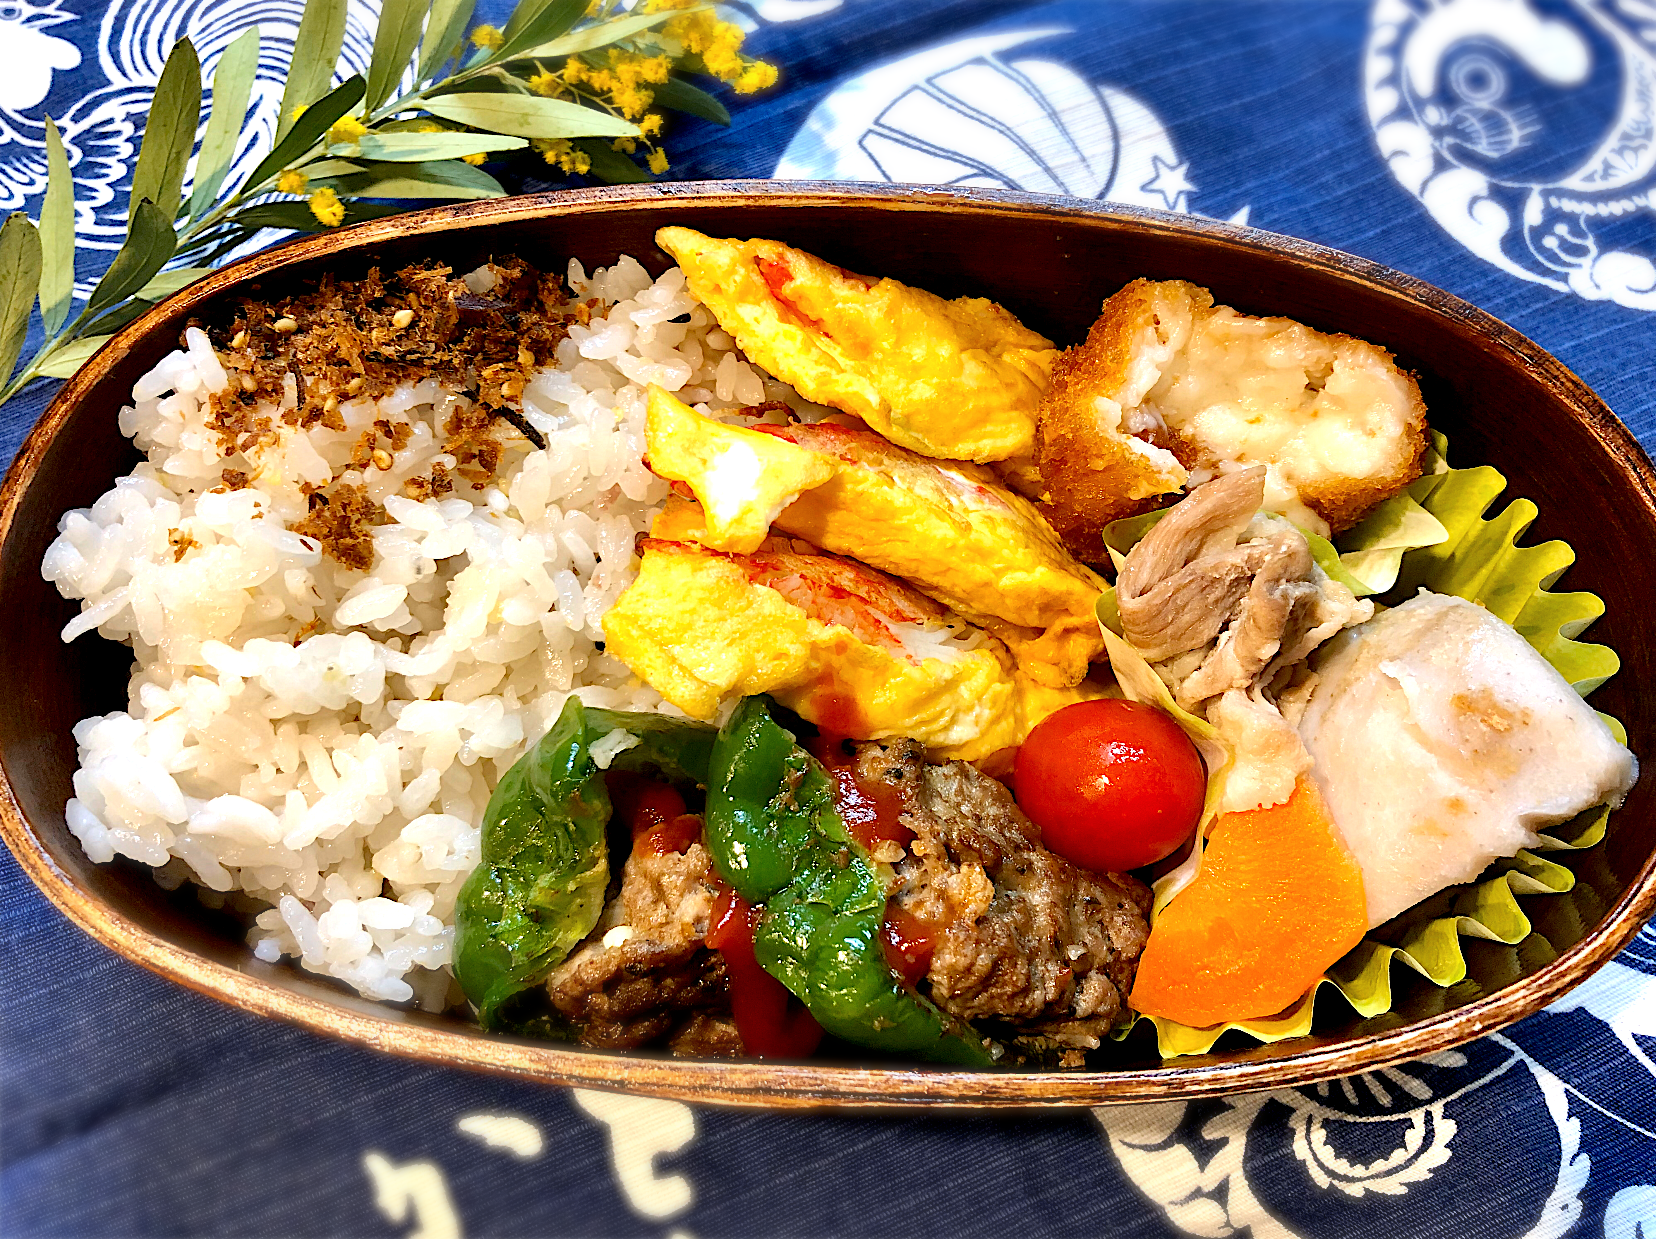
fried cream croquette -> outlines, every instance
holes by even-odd
[[[1107,299],[1085,342],[1064,352],[1039,410],[1035,452],[1047,517],[1081,559],[1094,563],[1105,557],[1100,534],[1112,520],[1157,508],[1202,479],[1260,463],[1267,468],[1266,507],[1320,534],[1343,531],[1418,476],[1425,447],[1425,409],[1417,384],[1384,349],[1349,336],[1321,333],[1290,319],[1252,317],[1213,303],[1210,292],[1186,282],[1139,279]]]

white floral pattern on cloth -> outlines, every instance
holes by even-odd
[[[813,109],[781,157],[773,175],[779,179],[877,180],[1004,188],[1105,199],[1129,205],[1187,212],[1194,185],[1169,131],[1149,106],[1125,88],[1092,84],[1068,65],[1040,57],[1012,58],[1019,47],[1072,32],[1061,25],[970,37],[931,47],[864,72],[841,83]]]
[[[1376,0],[1364,66],[1366,110],[1381,154],[1396,180],[1420,201],[1439,225],[1473,254],[1517,277],[1639,310],[1656,309],[1656,4],[1637,0]]]
[[[1197,1236],[1228,1236],[1250,1228],[1253,1239],[1299,1239],[1313,1234],[1419,1234],[1424,1219],[1456,1205],[1441,1198],[1451,1190],[1462,1208],[1478,1209],[1490,1198],[1464,1199],[1470,1171],[1438,1176],[1457,1153],[1457,1139],[1480,1145],[1498,1114],[1525,1093],[1524,1121],[1543,1116],[1555,1126],[1557,1158],[1527,1181],[1513,1183],[1513,1168],[1483,1160],[1477,1171],[1497,1176],[1506,1186],[1505,1209],[1523,1239],[1559,1239],[1581,1215],[1580,1193],[1592,1164],[1580,1151],[1579,1122],[1571,1117],[1563,1083],[1533,1060],[1497,1036],[1408,1065],[1302,1089],[1225,1098],[1216,1103],[1175,1103],[1094,1111],[1122,1168],[1178,1228]]]
[[[74,43],[47,33],[48,27],[75,20],[75,15],[61,9],[59,0],[38,4],[28,0],[5,0],[0,6],[0,111],[21,114],[40,105],[49,94],[55,72],[73,69],[81,64],[82,55]]]
[[[1500,1201],[1503,1233],[1530,1239],[1559,1239],[1582,1221],[1596,1144],[1582,1132],[1587,1120],[1625,1140],[1647,1142],[1643,1165],[1656,1165],[1656,929],[1647,926],[1631,948],[1529,1024],[1420,1061],[1304,1088],[1198,1102],[1094,1109],[1110,1148],[1127,1177],[1185,1234],[1217,1238],[1247,1232],[1255,1239],[1434,1233],[1482,1233],[1472,1213]],[[1603,1208],[1604,1235],[1639,1239],[1656,1233],[1656,1184],[1618,1186]],[[1592,1072],[1578,1072],[1558,1051],[1591,1044]],[[1619,1043],[1626,1056],[1605,1064],[1605,1044]],[[1495,1146],[1527,1151],[1518,1160],[1501,1155]],[[1599,1027],[1564,1021],[1572,1013],[1588,1017]]]
[[[62,134],[75,182],[78,245],[86,249],[113,251],[125,236],[128,190],[149,106],[168,51],[177,38],[189,36],[202,59],[204,80],[209,80],[221,54],[242,30],[257,24],[261,35],[260,60],[249,111],[255,122],[245,130],[231,177],[248,171],[270,144],[303,0],[116,0],[103,10],[94,39],[83,24],[93,21],[62,8],[63,0],[0,0],[0,210],[37,212],[46,181],[45,123],[51,99],[74,101],[51,114]],[[379,7],[376,0],[350,0],[342,61],[358,72],[366,68]]]
[[[663,1222],[687,1211],[696,1199],[690,1180],[682,1174],[660,1171],[658,1159],[684,1151],[698,1134],[695,1113],[686,1105],[675,1101],[574,1088],[570,1094],[577,1108],[606,1131],[611,1171],[626,1206],[641,1218]],[[377,1149],[368,1149],[360,1159],[378,1210],[394,1226],[409,1226],[404,1239],[460,1239],[464,1229],[447,1176],[439,1163],[428,1158],[399,1164]],[[522,1161],[537,1161],[546,1149],[542,1127],[522,1115],[481,1111],[460,1116],[454,1130],[488,1148]],[[676,1228],[671,1235],[689,1239],[688,1232]]]
[[[721,19],[734,22],[748,30],[756,28],[760,23],[771,24],[798,22],[825,15],[841,8],[846,0],[736,0],[736,3],[725,3],[717,5]]]
[[[1185,1234],[1275,1239],[1418,1234],[1656,1237],[1656,932],[1647,928],[1633,947],[1544,1014],[1431,1062],[1274,1096],[1113,1110],[1101,1115],[1107,1140],[1077,1124],[1038,1129],[954,1119],[876,1120],[690,1111],[672,1102],[575,1102],[541,1086],[428,1070],[238,1017],[105,957],[37,897],[13,866],[4,877],[12,924],[36,949],[17,952],[15,973],[40,980],[10,996],[8,1040],[19,1081],[8,1101],[8,1138],[28,1151],[9,1168],[9,1219],[48,1219],[40,1228],[118,1234],[144,1206],[176,1210],[201,1190],[224,1192],[223,1212],[195,1213],[195,1233],[305,1225],[366,1234],[591,1233],[712,1233],[839,1233],[1004,1233],[1007,1201],[1087,1215],[1095,1233],[1159,1233],[1162,1218]],[[1371,216],[1408,238],[1440,229],[1458,241],[1439,273],[1489,263],[1512,276],[1517,309],[1545,304],[1555,288],[1579,315],[1650,303],[1643,276],[1656,249],[1646,123],[1656,0],[1381,0],[1371,8],[1364,90],[1352,86],[1364,10],[1352,10],[1352,65],[1340,67],[1337,98],[1306,100],[1306,116],[1351,112],[1353,145],[1329,151],[1324,128],[1271,130],[1328,154],[1330,183],[1363,188],[1377,164],[1357,105],[1366,105],[1380,156],[1429,215],[1401,195],[1365,206],[1361,229],[1327,211],[1327,240],[1362,249]],[[1176,4],[1113,5],[1110,30],[1095,29],[1093,0],[1034,7],[1016,16],[1021,32],[972,32],[990,5],[904,0],[907,12],[932,13],[940,46],[906,55],[881,40],[877,0],[734,0],[754,29],[776,28],[783,68],[807,65],[826,26],[862,22],[844,80],[818,100],[775,172],[777,176],[938,180],[1100,196],[1118,202],[1189,211],[1197,192],[1224,188],[1214,146],[1192,109],[1163,113],[1130,65],[1169,59],[1142,20]],[[63,125],[78,189],[84,272],[106,260],[118,239],[144,114],[171,38],[189,32],[210,71],[231,37],[255,21],[265,38],[254,104],[265,136],[273,125],[300,0],[0,0],[0,209],[37,211],[45,180],[44,116]],[[1304,83],[1261,80],[1272,58],[1231,52],[1241,5],[1212,7],[1200,92],[1263,100]],[[755,175],[751,127],[738,122],[706,167]],[[719,1212],[729,1174],[769,1152],[777,1157],[735,1211]],[[364,66],[376,3],[352,0],[345,58]],[[1402,75],[1411,52],[1459,96],[1410,96]],[[150,1013],[121,1057],[92,1059],[134,1007]],[[910,1167],[877,1214],[845,1203]],[[1585,47],[1613,85],[1571,77],[1570,47]],[[63,1010],[47,1010],[38,994],[72,982],[78,996]],[[1309,190],[1286,179],[1259,207],[1295,202]],[[1414,252],[1390,240],[1372,256],[1407,267]],[[1554,84],[1522,67],[1524,47],[1553,66]],[[141,1081],[154,1117],[122,1095],[122,1080]],[[1601,168],[1592,157],[1625,131],[1628,148]],[[226,1184],[247,1193],[275,1184],[252,1214]],[[85,1192],[91,1174],[127,1186],[120,1192]],[[1524,32],[1538,21],[1557,38],[1531,47]],[[1062,1185],[1037,1179],[1042,1163],[1063,1165]],[[174,1158],[156,1174],[158,1136]],[[89,1056],[53,1057],[65,1042]],[[928,1185],[938,1193],[901,1212]]]

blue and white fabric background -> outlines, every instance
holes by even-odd
[[[430,1069],[247,1017],[152,977],[84,938],[40,898],[7,856],[0,863],[0,1230],[7,1235],[531,1236],[1250,1235],[1255,1239],[1405,1236],[1647,1239],[1656,1234],[1656,931],[1548,1011],[1457,1052],[1308,1090],[1035,1117],[870,1117],[717,1112]],[[1560,356],[1656,447],[1656,2],[1645,0],[1094,0],[746,0],[725,10],[752,30],[749,46],[783,66],[777,90],[733,103],[734,128],[681,124],[670,141],[677,177],[767,176],[940,182],[1073,194],[1245,222],[1351,250],[1434,282],[1497,314]],[[238,30],[257,21],[265,37],[260,99],[269,124],[300,0],[0,0],[0,209],[37,212],[45,183],[44,116],[58,120],[75,166],[82,277],[95,276],[118,242],[135,149],[166,49],[187,32],[210,65]],[[0,414],[0,453],[9,458],[50,393],[39,389]],[[366,64],[374,5],[355,0],[345,54]]]

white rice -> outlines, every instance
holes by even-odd
[[[601,617],[634,576],[633,535],[646,530],[668,489],[641,465],[646,383],[658,383],[708,413],[793,395],[746,364],[672,269],[655,281],[630,257],[589,277],[572,261],[569,283],[577,298],[599,297],[603,315],[572,331],[524,393],[521,411],[548,441],[543,451],[502,428],[506,457],[491,484],[420,502],[404,497],[403,482],[455,461],[439,452],[457,395],[430,379],[380,398],[342,403],[346,430],[283,428],[275,445],[223,458],[206,399],[228,381],[218,356],[199,330],[139,381],[119,423],[147,457],[91,507],[66,513],[41,570],[83,609],[62,633],[66,642],[94,629],[135,649],[127,710],[84,720],[74,730],[80,756],[67,823],[94,861],[126,856],[155,867],[166,886],[191,878],[212,893],[246,892],[264,907],[249,938],[259,959],[290,957],[371,997],[441,1007],[451,1000],[452,913],[458,889],[478,859],[480,818],[497,779],[544,732],[572,692],[593,706],[670,712],[660,697],[599,649]],[[375,557],[368,572],[345,569],[287,526],[306,516],[305,483],[323,486],[336,477],[366,485],[390,519],[373,530]],[[347,471],[353,443],[379,418],[409,423],[413,435],[388,470]],[[214,493],[226,466],[245,470],[253,485]],[[486,267],[465,277],[475,292],[493,287]],[[195,540],[177,563],[170,538]]]

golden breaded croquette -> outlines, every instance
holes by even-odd
[[[1266,506],[1319,533],[1342,531],[1418,476],[1425,447],[1425,410],[1416,381],[1382,348],[1350,336],[1321,333],[1290,319],[1252,317],[1213,303],[1210,292],[1183,281],[1152,282],[1140,278],[1107,299],[1085,342],[1062,354],[1039,412],[1035,459],[1044,487],[1044,512],[1079,557],[1092,563],[1102,559],[1101,530],[1113,520],[1163,506],[1169,497],[1214,474],[1261,463],[1267,467]]]
[[[657,232],[656,242],[680,264],[692,294],[708,308],[748,358],[813,401],[851,413],[899,445],[931,457],[986,462],[1028,456],[1033,445],[1035,410],[1058,352],[1051,341],[1026,328],[1009,312],[985,298],[962,297],[951,301],[894,280],[859,276],[804,252],[774,241],[713,239],[683,227],[667,227]]]

